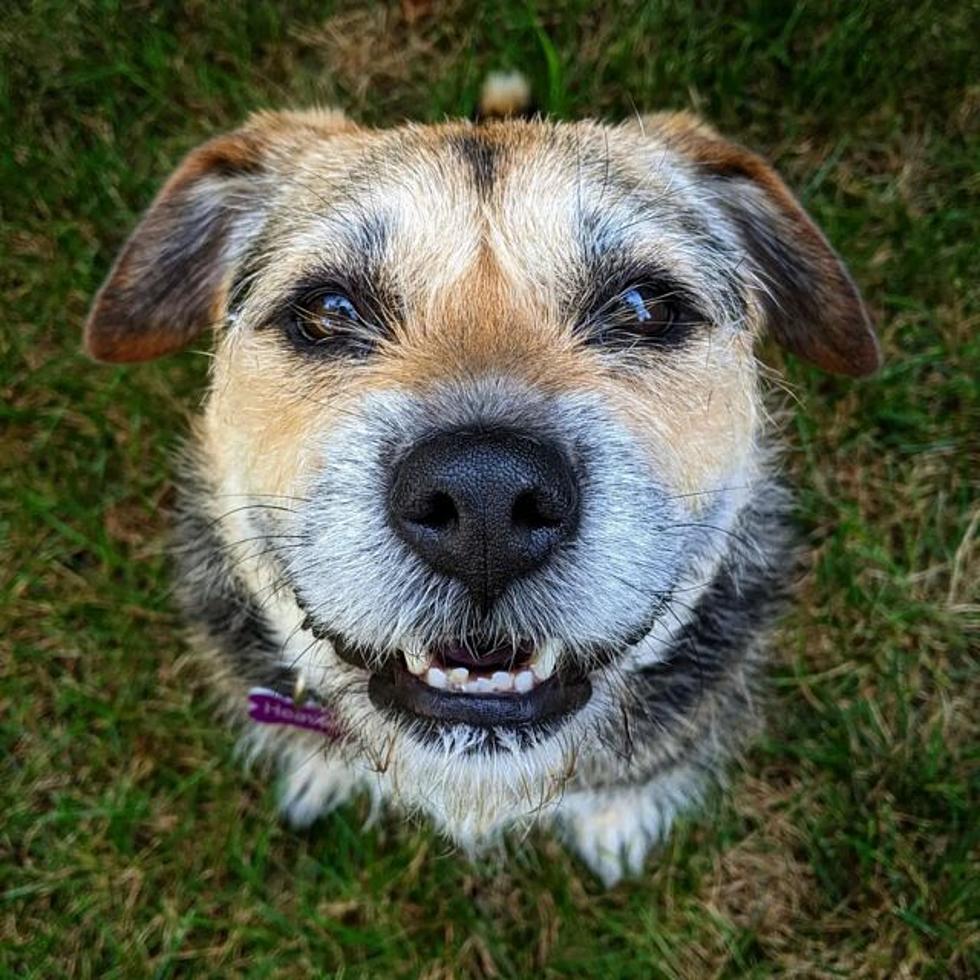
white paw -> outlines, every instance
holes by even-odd
[[[307,750],[303,752],[294,751],[284,756],[281,763],[281,775],[279,809],[284,819],[295,828],[304,828],[310,825],[317,819],[346,802],[358,790],[359,780],[346,764]]]
[[[642,873],[645,860],[651,848],[666,838],[677,814],[700,800],[699,787],[686,771],[655,779],[648,784],[605,791],[571,793],[562,800],[557,817],[560,831],[569,845],[607,887],[612,887],[626,876],[637,876]]]

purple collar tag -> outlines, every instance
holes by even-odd
[[[327,707],[311,702],[298,706],[293,699],[268,689],[256,687],[249,692],[249,717],[258,723],[273,725],[286,725],[322,733],[332,739],[344,739],[344,733],[337,721],[334,712]]]

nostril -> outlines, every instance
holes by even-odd
[[[409,516],[411,522],[433,531],[449,530],[457,525],[459,521],[459,513],[456,505],[450,494],[440,491],[430,495],[417,513]]]
[[[534,491],[526,491],[519,494],[516,498],[513,505],[511,515],[512,524],[516,527],[528,531],[559,528],[562,523],[562,519],[549,514],[542,508],[540,499]]]

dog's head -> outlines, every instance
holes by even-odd
[[[237,569],[287,623],[308,625],[319,639],[282,637],[281,660],[299,664],[365,747],[386,758],[404,796],[435,808],[462,837],[490,825],[518,799],[538,803],[559,785],[573,757],[603,725],[618,719],[629,696],[630,672],[660,659],[731,546],[732,533],[760,478],[762,415],[754,343],[767,330],[799,356],[832,371],[861,376],[878,366],[878,348],[861,300],[840,261],[775,173],[762,161],[683,113],[617,126],[515,121],[366,130],[331,112],[265,114],[192,152],[166,185],[124,249],[95,303],[85,334],[88,350],[103,361],[141,361],[179,348],[209,325],[218,328],[210,392],[199,434],[199,452]]]

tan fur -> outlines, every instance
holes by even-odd
[[[329,705],[351,737],[339,745],[258,725],[246,727],[253,748],[279,756],[285,774],[284,812],[306,824],[367,780],[381,797],[427,812],[466,847],[546,809],[560,815],[576,848],[607,882],[638,863],[684,805],[701,797],[703,775],[737,750],[755,715],[750,680],[762,653],[759,607],[771,605],[785,555],[780,516],[784,503],[769,474],[755,341],[768,331],[797,354],[831,370],[860,375],[875,368],[879,354],[863,304],[839,259],[771,167],[685,113],[620,124],[501,121],[366,130],[330,110],[256,114],[241,129],[192,151],[154,201],[95,300],[84,335],[89,354],[110,361],[142,360],[178,349],[208,327],[217,329],[208,396],[197,424],[181,522],[182,597],[236,717],[244,719],[247,688],[300,682]],[[406,456],[442,435],[493,429],[555,446],[575,474],[576,525],[539,567],[516,575],[491,611],[481,610],[460,590],[471,549],[447,572],[399,538],[394,503]],[[475,752],[476,726],[446,726],[432,743],[373,704],[368,690],[383,662],[487,624],[512,641],[525,638],[589,669],[591,698],[557,728],[523,745],[516,730],[495,731],[500,753]],[[648,332],[627,300],[639,286],[685,312],[667,332]],[[327,293],[361,311],[338,326],[321,315]],[[361,668],[343,658],[347,640],[369,654]],[[647,729],[635,747],[631,725]],[[603,666],[596,649],[616,658]]]
[[[302,493],[303,475],[323,463],[308,448],[313,436],[365,390],[391,388],[420,389],[443,380],[496,372],[550,391],[594,390],[618,407],[634,432],[650,446],[651,461],[666,472],[678,493],[693,493],[710,486],[727,471],[733,454],[747,453],[758,419],[756,377],[750,334],[733,341],[708,337],[691,350],[670,354],[644,372],[617,373],[595,352],[580,346],[554,311],[554,297],[541,287],[565,253],[564,238],[572,231],[554,200],[570,201],[576,189],[554,184],[567,175],[536,167],[538,150],[533,129],[497,124],[487,129],[498,151],[496,184],[491,200],[480,200],[443,145],[448,134],[474,135],[472,128],[455,124],[429,130],[414,128],[394,137],[335,127],[333,116],[262,114],[246,127],[270,159],[283,155],[268,148],[283,140],[296,150],[289,165],[304,177],[281,192],[278,209],[284,215],[279,268],[259,287],[254,305],[307,270],[318,202],[334,199],[343,162],[365,147],[378,155],[372,175],[373,192],[381,201],[404,201],[405,227],[393,243],[389,266],[399,271],[410,307],[396,340],[368,367],[297,362],[271,334],[235,336],[219,344],[204,432],[208,452],[219,473],[246,472],[249,493]],[[413,206],[435,172],[445,184],[423,213]],[[387,162],[399,148],[410,148],[419,158],[407,176]],[[583,123],[583,136],[596,139],[595,128]],[[200,155],[184,165],[198,171]]]
[[[311,450],[317,431],[331,426],[366,390],[392,388],[421,389],[444,380],[494,374],[515,378],[548,392],[591,391],[615,406],[636,436],[649,446],[651,464],[668,477],[671,488],[682,495],[709,489],[730,469],[732,456],[747,456],[758,421],[756,375],[749,339],[720,344],[710,340],[645,372],[623,378],[602,365],[599,356],[574,345],[559,326],[526,314],[507,302],[500,274],[477,265],[458,285],[467,298],[467,309],[430,310],[425,322],[407,324],[397,352],[352,375],[335,366],[316,365],[316,369],[297,373],[296,362],[266,335],[224,343],[216,357],[213,386],[204,429],[207,451],[219,474],[246,473],[248,482],[242,493],[295,494],[304,492],[304,476],[326,463]],[[693,441],[699,451],[687,451]]]

